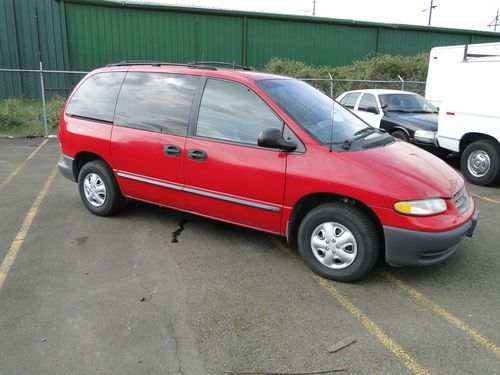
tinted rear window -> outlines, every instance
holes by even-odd
[[[66,113],[70,115],[74,115],[99,121],[112,122],[117,98],[125,73],[123,72],[110,72],[108,73],[98,73],[86,79],[74,94],[66,109]]]
[[[132,72],[127,74],[121,90],[116,109],[115,120],[116,125],[151,131],[159,132],[177,135],[187,135],[188,121],[192,103],[200,77],[196,76],[173,74]]]

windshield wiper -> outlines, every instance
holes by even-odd
[[[369,135],[374,133],[378,131],[377,129],[370,127],[366,127],[356,132],[352,138],[345,140],[342,146],[343,150],[349,150],[353,142],[360,140],[368,136]]]
[[[354,133],[354,137],[355,136],[362,134],[363,134],[368,131],[374,129],[373,127],[369,126],[364,128],[363,128],[360,130]]]
[[[412,110],[414,111],[408,111],[411,113],[417,113],[415,114],[424,113],[438,113],[434,111],[417,110]]]

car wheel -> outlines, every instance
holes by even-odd
[[[403,140],[403,141],[407,142],[409,141],[409,137],[408,136],[404,131],[398,130],[393,132],[392,131],[391,135],[396,138],[399,139]]]
[[[81,198],[86,208],[94,214],[101,216],[108,216],[117,212],[123,206],[124,198],[120,191],[112,171],[104,161],[100,160],[96,160],[88,163],[83,166],[79,172],[78,181],[79,190]]]
[[[316,273],[329,279],[346,282],[354,281],[363,277],[372,269],[376,262],[379,252],[379,239],[375,225],[364,213],[355,207],[342,203],[328,203],[319,206],[308,213],[301,222],[298,234],[299,254],[307,265]]]
[[[461,169],[466,178],[473,184],[485,186],[497,183],[500,179],[500,145],[494,141],[488,140],[480,140],[472,143],[467,146],[461,156]]]

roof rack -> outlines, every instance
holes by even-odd
[[[164,66],[183,66],[192,68],[199,69],[218,70],[215,67],[199,65],[190,63],[186,64],[176,63],[171,63],[153,60],[124,60],[116,63],[107,64],[106,67],[121,66],[129,66],[146,65],[159,66],[157,67]]]
[[[233,69],[252,70],[250,67],[238,64],[234,60],[232,63],[215,61],[193,61],[188,63],[188,65],[197,66],[217,65],[228,66],[232,68]]]
[[[499,55],[483,54],[469,53],[469,46],[467,43],[464,47],[464,52],[463,61],[465,62],[469,60],[471,58],[476,58],[480,59],[483,58],[496,58],[500,57]]]

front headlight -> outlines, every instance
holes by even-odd
[[[426,216],[438,214],[443,212],[447,210],[447,206],[445,200],[438,198],[431,199],[411,201],[404,201],[395,203],[394,206],[395,211],[402,214],[416,216]]]
[[[436,137],[436,132],[432,131],[424,130],[416,130],[414,134],[414,138],[423,139],[421,140],[430,141],[434,141]]]

